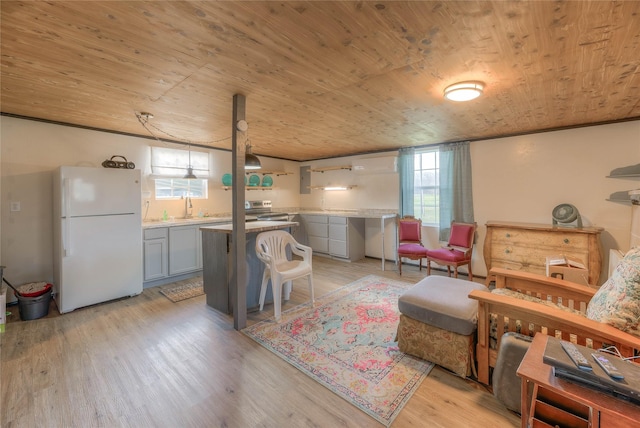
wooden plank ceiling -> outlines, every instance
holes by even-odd
[[[135,115],[142,111],[154,113],[148,129],[163,139],[186,141],[199,145],[230,149],[232,94],[246,94],[249,137],[255,153],[300,161],[470,139],[479,139],[640,117],[640,1],[571,1],[474,2],[432,1],[330,1],[326,2],[210,1],[1,1],[1,109],[4,113],[149,136]],[[466,104],[443,100],[443,88],[462,80],[478,80],[487,84],[483,96]]]

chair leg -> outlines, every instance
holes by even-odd
[[[451,277],[451,269],[449,265],[447,265],[447,268],[448,276]]]
[[[470,281],[473,281],[473,276],[472,272],[471,263],[470,263],[466,266],[468,266],[468,276]]]
[[[263,277],[261,286],[259,304],[260,302],[260,311],[264,310],[263,309],[264,304],[265,300],[269,277],[270,277],[269,268],[265,268],[264,272],[263,273]]]
[[[400,277],[402,274],[402,257],[398,257],[398,261],[399,273]]]
[[[292,288],[292,281],[286,281],[283,288],[284,294],[284,300],[286,301],[290,300],[290,296]]]
[[[281,278],[272,278],[272,283],[274,306],[274,317],[276,322],[280,322],[281,318],[282,294],[282,286],[283,286]]]
[[[422,258],[420,258],[419,261],[419,271],[421,271],[422,267]]]
[[[458,274],[457,267],[454,267],[453,269],[454,273],[454,277],[457,279],[458,278]]]
[[[309,274],[308,277],[309,292],[311,300],[311,307],[314,307],[315,305],[314,291],[313,280],[312,274]]]
[[[427,276],[430,276],[431,274],[431,266],[430,262],[431,263],[430,259],[427,258],[426,266],[427,270]]]

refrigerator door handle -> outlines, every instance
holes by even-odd
[[[62,197],[64,202],[64,210],[62,214],[63,219],[64,218],[70,216],[71,212],[70,183],[68,178],[64,178],[63,185],[63,193]]]
[[[69,179],[64,177],[63,188],[64,211],[62,214],[62,219],[61,217],[63,232],[63,240],[62,244],[63,254],[65,258],[71,255],[71,248],[67,247],[70,242],[70,225],[68,221],[71,211],[70,184]]]
[[[66,218],[61,218],[62,224],[63,233],[62,244],[62,252],[64,257],[68,257],[71,256],[71,249],[69,245],[70,241],[70,222],[68,222]]]

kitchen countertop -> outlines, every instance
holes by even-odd
[[[304,215],[315,215],[338,216],[343,217],[366,218],[387,218],[394,217],[398,214],[394,211],[388,210],[308,210],[302,209],[297,211],[297,214]]]
[[[254,221],[245,223],[245,233],[257,233],[271,230],[282,229],[288,227],[300,225],[298,222],[280,221]],[[232,223],[224,224],[210,226],[204,226],[199,229],[208,232],[215,232],[231,234],[232,232]]]
[[[202,224],[217,224],[232,223],[232,217],[192,217],[194,218],[182,219],[177,219],[166,221],[147,221],[142,223],[142,228],[145,229],[180,226]]]
[[[296,214],[305,215],[322,215],[338,217],[366,218],[377,219],[388,219],[396,216],[397,212],[390,210],[368,209],[361,210],[315,209],[287,208],[274,208],[274,211],[281,212],[286,212],[292,215]],[[223,224],[232,222],[232,218],[230,213],[225,213],[220,216],[183,218],[166,221],[143,221],[142,225],[143,229],[148,229],[166,227],[182,226],[194,224]]]

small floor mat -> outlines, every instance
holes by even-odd
[[[199,280],[185,284],[181,284],[168,287],[160,290],[161,293],[174,303],[191,298],[203,295],[204,294],[203,283],[201,278]]]

